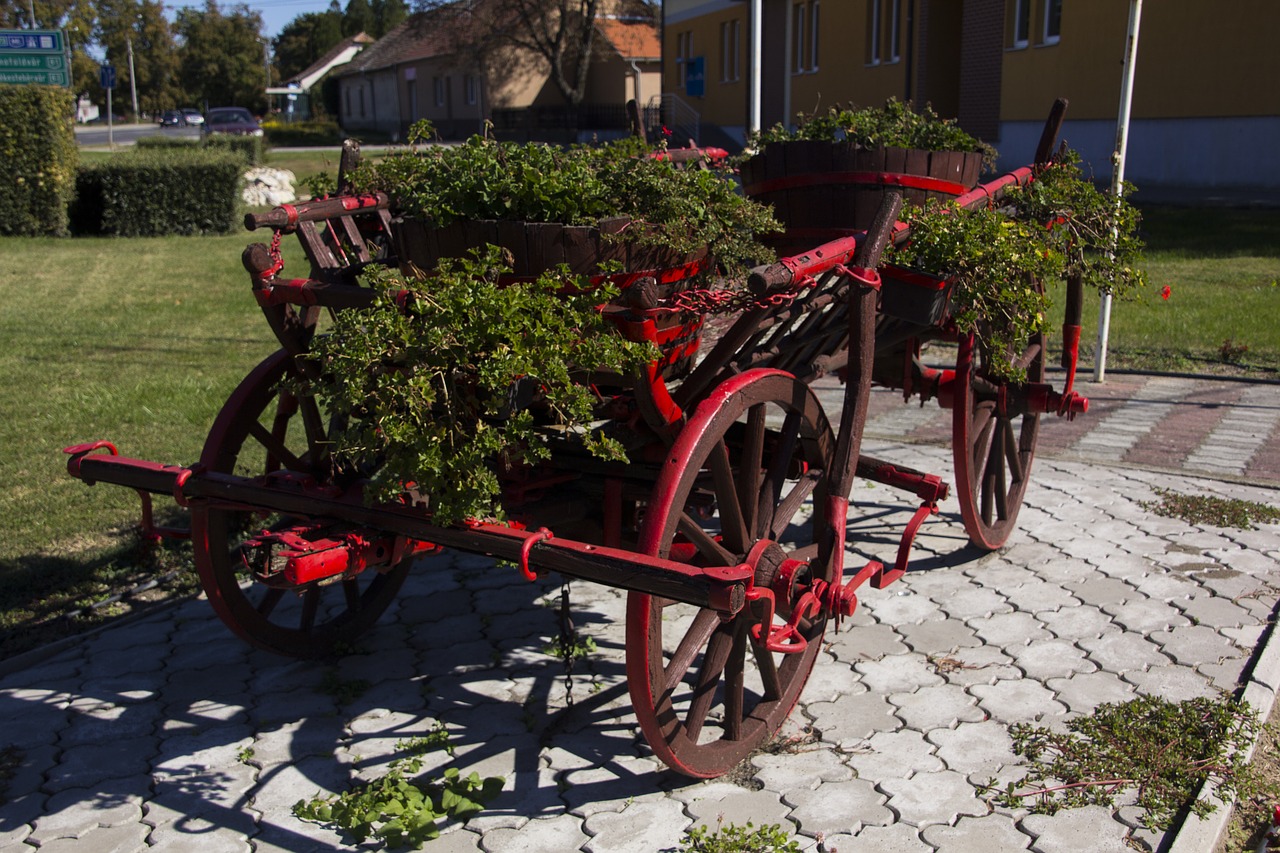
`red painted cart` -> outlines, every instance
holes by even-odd
[[[106,441],[69,448],[71,473],[87,482],[108,482],[174,498],[190,510],[194,552],[203,587],[217,612],[237,635],[263,648],[299,656],[320,656],[369,627],[392,601],[417,555],[443,546],[513,560],[528,577],[550,571],[628,589],[626,654],[630,690],[641,727],[657,755],[681,773],[705,778],[723,774],[775,732],[795,704],[817,657],[827,622],[851,615],[864,585],[882,588],[904,574],[914,533],[949,491],[942,478],[860,455],[871,384],[879,380],[954,409],[957,478],[966,525],[977,544],[994,548],[1008,535],[1026,486],[1040,414],[1083,410],[1083,400],[1044,384],[1044,341],[1037,338],[1020,357],[1029,377],[1017,385],[990,380],[981,349],[962,336],[955,369],[931,370],[916,359],[918,341],[957,339],[946,316],[946,286],[877,274],[882,249],[908,236],[893,196],[868,231],[824,244],[751,273],[747,295],[734,298],[732,319],[696,359],[705,311],[721,306],[723,294],[690,294],[641,276],[609,310],[623,333],[657,342],[665,354],[641,377],[618,382],[603,418],[629,448],[629,464],[606,463],[589,455],[572,438],[549,431],[550,463],[504,482],[504,508],[513,522],[434,526],[429,514],[407,503],[367,507],[358,477],[335,474],[329,456],[334,429],[322,401],[289,390],[323,310],[355,310],[372,300],[355,275],[366,264],[389,263],[399,248],[385,196],[340,195],[249,217],[249,226],[273,229],[273,245],[255,244],[244,252],[255,295],[282,347],[247,376],[220,411],[197,464],[176,468],[123,457]],[[873,561],[845,569],[848,498],[858,476],[904,489],[919,503],[892,566]],[[285,279],[278,258],[280,234],[297,233],[313,265],[307,279]],[[833,423],[809,384],[829,372],[845,379],[844,405]],[[957,203],[987,204],[1007,186],[1034,178],[1028,167],[984,186]]]

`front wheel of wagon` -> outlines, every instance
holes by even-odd
[[[628,596],[626,657],[629,689],[640,726],[657,756],[680,773],[701,778],[721,776],[775,734],[795,705],[818,655],[826,622],[824,614],[796,620],[803,648],[783,653],[765,647],[770,631],[788,622],[792,593],[819,580],[830,582],[830,562],[817,545],[826,529],[825,484],[835,441],[819,402],[805,385],[782,371],[752,370],[726,382],[698,407],[669,453],[641,523],[639,551],[708,567],[755,563],[755,586],[777,591],[777,611],[770,619],[761,601],[749,605],[725,620],[716,611],[636,592]]]
[[[196,565],[203,589],[220,618],[241,638],[269,651],[302,658],[325,656],[368,629],[393,601],[407,574],[410,559],[328,583],[313,582],[293,588],[266,585],[256,579],[245,558],[246,540],[263,531],[280,531],[310,520],[193,504],[192,531]],[[333,427],[315,398],[301,397],[289,390],[286,381],[297,376],[292,357],[282,350],[267,358],[242,381],[218,414],[200,458],[207,471],[250,477],[286,474],[306,475],[322,486],[333,482],[327,455]]]
[[[1040,415],[1011,405],[1018,396],[1012,383],[992,375],[992,358],[970,333],[959,340],[953,414],[953,458],[963,524],[973,546],[992,551],[1002,546],[1013,532],[1028,484],[1038,436]],[[1045,335],[1034,334],[1018,358],[1009,360],[1017,368],[1025,367],[1027,383],[1043,383],[1045,372]]]

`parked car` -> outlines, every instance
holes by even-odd
[[[177,110],[167,110],[161,116],[159,123],[161,127],[180,127],[186,124],[183,114]]]
[[[199,110],[192,108],[182,108],[181,112],[186,124],[192,126],[203,125],[205,120]]]
[[[263,131],[257,121],[247,109],[236,107],[210,108],[201,129],[203,134],[212,134],[221,133],[251,136],[263,136]]]

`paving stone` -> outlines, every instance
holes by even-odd
[[[945,763],[945,768],[961,774],[973,781],[984,781],[986,777],[992,776],[1003,766],[1013,764],[1018,760],[1012,751],[1012,742],[1006,725],[993,721],[960,723],[955,729],[942,729],[929,732],[927,736],[930,742],[936,745],[936,756]]]
[[[57,838],[80,838],[96,828],[117,826],[138,822],[142,815],[142,802],[150,792],[146,777],[112,780],[91,788],[78,788],[62,791],[48,798],[44,806],[45,812],[35,820],[31,839],[43,845]]]
[[[1063,811],[1053,816],[1039,815],[1029,815],[1021,821],[1022,828],[1033,836],[1032,850],[1036,853],[1132,853],[1124,840],[1128,830],[1125,826],[1113,820],[1110,810],[1100,806],[1090,806],[1082,808]]]
[[[166,824],[150,832],[147,838],[148,843],[153,849],[179,851],[187,850],[202,853],[248,853],[254,849],[245,835],[205,818],[184,816],[180,821]]]
[[[901,626],[899,630],[907,643],[914,651],[928,655],[948,654],[965,647],[975,647],[982,644],[975,636],[973,631],[957,618],[940,621]]]
[[[992,717],[1004,723],[1027,722],[1036,722],[1065,712],[1065,706],[1054,698],[1053,692],[1036,682],[1020,681],[1000,681],[993,685],[976,685],[970,688],[970,692],[979,698],[979,703]]]
[[[1087,604],[1098,606],[1119,603],[1135,598],[1141,595],[1134,587],[1117,579],[1092,577],[1065,585],[1074,597]]]
[[[802,694],[805,701],[835,701],[840,697],[867,692],[868,688],[862,680],[861,676],[850,667],[847,663],[832,659],[828,654],[820,656]]]
[[[1213,662],[1223,658],[1237,656],[1240,652],[1229,639],[1211,627],[1200,625],[1193,625],[1174,632],[1170,631],[1149,635],[1149,639],[1159,645],[1162,651],[1177,663],[1194,666],[1198,662]]]
[[[1157,600],[1168,601],[1185,597],[1193,593],[1197,587],[1195,581],[1182,574],[1157,570],[1137,575],[1127,576],[1125,580],[1145,595]]]
[[[703,826],[714,832],[718,825],[729,825],[745,826],[749,821],[756,827],[772,825],[787,826],[787,819],[790,809],[783,805],[777,792],[768,790],[745,791],[735,785],[722,784],[703,788],[709,796],[686,801],[685,812],[694,819],[693,826]]]
[[[914,653],[895,656],[874,661],[864,661],[856,663],[854,667],[866,688],[872,692],[884,694],[898,692],[909,692],[919,687],[940,684],[945,680],[923,654]]]
[[[1199,596],[1178,604],[1184,614],[1196,624],[1217,627],[1238,627],[1255,621],[1243,608],[1233,603],[1230,599],[1217,596]]]
[[[1047,639],[1051,636],[1042,623],[1029,613],[1021,612],[1012,612],[971,619],[967,623],[984,643],[1001,648],[1024,645],[1032,641]]]
[[[1016,610],[1032,613],[1056,610],[1063,608],[1078,606],[1081,602],[1061,586],[1037,579],[1033,582],[1029,582],[1013,588],[1002,591],[1003,595]]]
[[[783,802],[794,807],[789,818],[797,823],[800,833],[813,837],[829,837],[840,833],[857,834],[863,826],[888,826],[893,822],[894,814],[884,805],[886,797],[875,790],[871,781],[856,779],[851,781],[825,783],[818,788],[783,793]]]
[[[874,624],[863,626],[855,626],[842,630],[838,635],[828,629],[825,639],[831,650],[842,660],[850,661],[867,660],[878,660],[884,657],[906,654],[909,650],[892,626],[885,624]]]
[[[928,598],[905,590],[895,591],[891,588],[880,595],[868,594],[860,597],[860,602],[879,623],[895,626],[902,626],[930,620],[938,620],[944,617],[939,605]]]
[[[865,827],[856,836],[843,834],[824,839],[822,849],[831,851],[850,850],[860,853],[926,853],[934,849],[921,840],[918,832],[913,827],[902,824],[896,824],[888,827]]]
[[[1072,642],[1057,639],[1039,641],[1024,647],[1007,647],[1006,651],[1027,677],[1040,681],[1055,677],[1066,677],[1074,673],[1085,673],[1095,671],[1097,666],[1086,658],[1086,652]]]
[[[812,720],[813,727],[823,742],[842,750],[855,748],[859,742],[867,738],[874,732],[895,730],[902,725],[893,714],[893,708],[883,696],[872,693],[840,698],[837,702],[812,703],[806,706],[805,712]]]
[[[146,837],[148,833],[147,827],[135,823],[95,828],[77,838],[60,838],[41,844],[39,849],[48,853],[81,853],[86,850],[90,850],[94,853],[133,853],[147,849]]]
[[[605,758],[602,764],[587,763],[585,768],[563,772],[561,796],[570,812],[581,817],[588,818],[600,812],[620,812],[627,803],[641,795],[654,791],[656,775],[660,766],[656,759],[619,755]]]
[[[848,755],[848,763],[857,773],[858,777],[870,781],[874,784],[883,779],[905,777],[917,772],[932,772],[944,769],[943,762],[933,754],[934,746],[926,741],[921,731],[902,730],[897,732],[880,732],[872,735],[861,748]]]
[[[1243,657],[1225,659],[1218,663],[1200,665],[1196,670],[1210,679],[1214,687],[1225,692],[1231,692],[1237,687],[1248,659]]]
[[[480,847],[489,853],[562,853],[579,849],[590,839],[583,830],[581,820],[571,815],[563,814],[554,817],[531,820],[518,830],[510,829],[498,829],[485,834],[480,840]]]
[[[1171,666],[1160,666],[1144,671],[1130,672],[1123,674],[1123,678],[1136,686],[1139,692],[1151,696],[1156,696],[1175,702],[1201,697],[1211,697],[1217,694],[1210,680],[1201,674],[1183,667]]]
[[[1133,633],[1142,635],[1190,624],[1190,620],[1179,609],[1169,602],[1156,599],[1140,599],[1117,605],[1108,605],[1105,612],[1113,618],[1115,623]]]
[[[1037,612],[1036,617],[1048,631],[1058,638],[1074,642],[1081,639],[1097,637],[1118,630],[1114,624],[1111,616],[1094,606],[1085,604],[1067,607],[1054,611]]]
[[[101,743],[80,745],[64,750],[61,755],[57,766],[48,771],[44,788],[51,793],[72,788],[81,788],[97,786],[108,780],[128,778],[147,771],[149,767],[149,757],[154,751],[158,740],[154,737],[134,737]]]
[[[888,805],[903,822],[919,827],[933,823],[953,823],[959,815],[986,815],[990,808],[978,795],[976,790],[963,775],[954,771],[944,770],[930,773],[919,773],[908,779],[886,779],[881,781],[879,787],[889,795]]]
[[[1089,653],[1089,657],[1102,669],[1118,673],[1124,673],[1169,663],[1169,658],[1162,654],[1156,645],[1137,633],[1128,631],[1118,634],[1108,634],[1096,639],[1081,640],[1078,644]]]
[[[976,721],[984,718],[984,713],[962,687],[950,684],[922,688],[912,693],[892,694],[889,698],[895,709],[895,713],[908,727],[922,731],[928,731],[938,728],[949,728],[959,721]]]
[[[751,761],[755,769],[754,778],[770,791],[787,792],[799,789],[815,788],[823,782],[846,781],[853,778],[855,772],[841,760],[834,751],[818,748],[802,750],[803,758],[798,760],[791,754],[773,755],[764,754],[752,756]]]
[[[586,819],[584,829],[592,837],[583,849],[591,853],[646,853],[678,845],[691,821],[684,814],[678,802],[656,799],[633,802],[620,812],[599,812]]]
[[[931,661],[945,677],[948,683],[967,687],[974,684],[993,684],[1000,679],[1015,679],[1021,677],[1021,671],[1014,666],[1011,657],[999,649],[989,646],[960,649],[948,655],[932,657]]]
[[[1011,818],[1003,815],[995,814],[982,817],[963,817],[953,826],[928,826],[922,832],[923,839],[935,849],[949,853],[1017,853],[1025,850],[1031,841],[1030,837],[1020,832]]]
[[[1078,673],[1066,678],[1053,678],[1046,681],[1046,686],[1053,691],[1057,699],[1068,707],[1070,712],[1078,714],[1087,714],[1099,705],[1106,703],[1122,703],[1133,698],[1133,686],[1125,682],[1114,673],[1099,671],[1088,673]]]

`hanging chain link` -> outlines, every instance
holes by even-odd
[[[570,609],[570,583],[566,581],[562,584],[560,601],[559,618],[560,636],[559,640],[565,669],[564,681],[566,698],[566,707],[573,707],[573,669],[576,652],[576,637]]]

